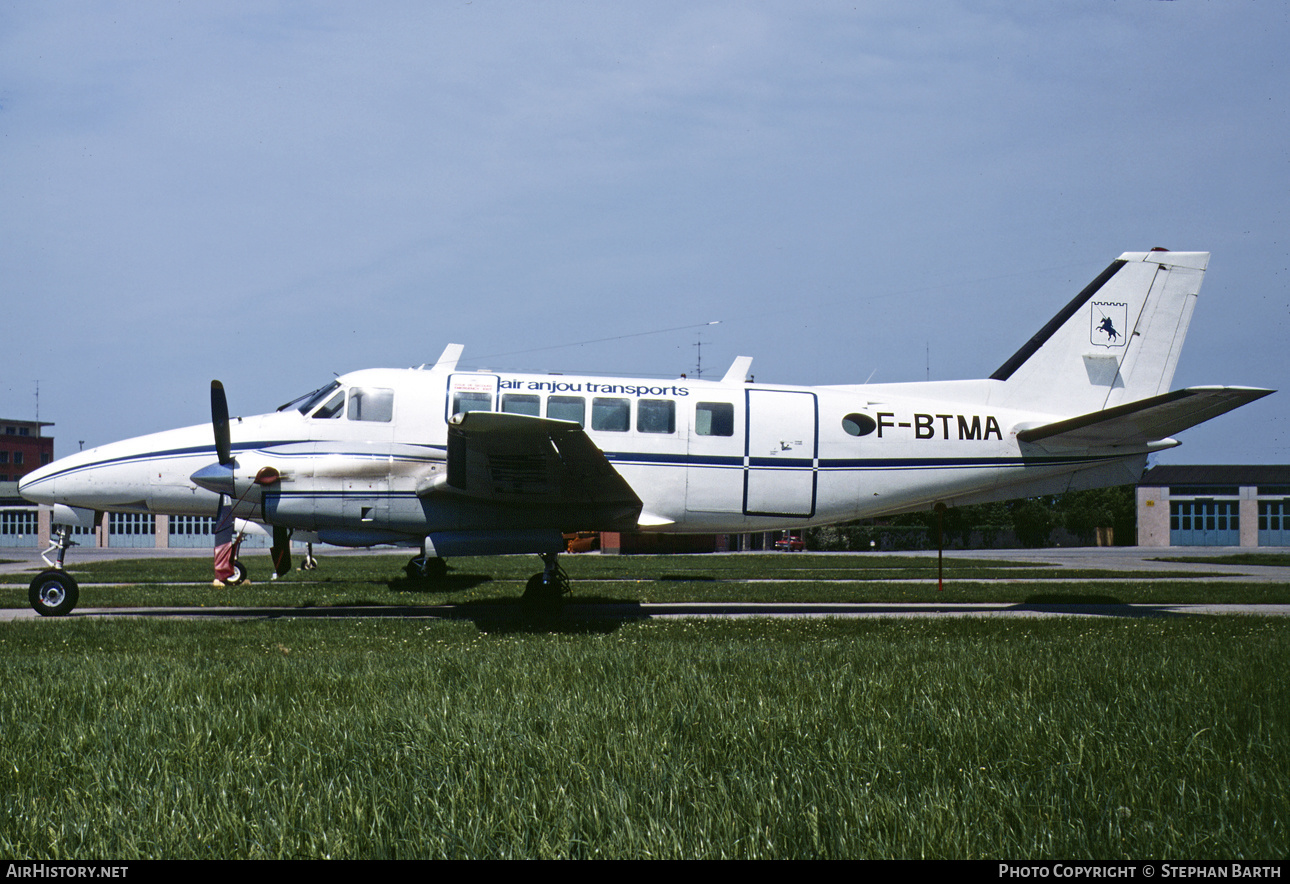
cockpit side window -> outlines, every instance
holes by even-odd
[[[317,419],[332,419],[340,417],[344,413],[345,393],[343,389],[337,391],[329,400],[312,414],[312,418]]]
[[[349,420],[377,422],[390,422],[392,419],[394,390],[386,388],[352,388],[349,393],[349,400],[347,416]]]

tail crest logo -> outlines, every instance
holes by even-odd
[[[1092,301],[1090,341],[1096,345],[1109,348],[1122,347],[1126,342],[1124,331],[1127,327],[1127,303]]]

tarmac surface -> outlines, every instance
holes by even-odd
[[[537,610],[543,615],[582,620],[594,619],[617,620],[690,617],[725,618],[760,617],[1148,617],[1235,614],[1290,616],[1290,605],[1156,604],[1096,605],[1012,603],[622,603],[578,603],[576,596],[556,611]],[[1162,562],[1161,557],[1200,556],[1204,558],[1255,552],[1239,547],[1173,548],[1113,547],[1109,548],[1056,548],[1033,550],[954,550],[946,553],[946,560],[986,559],[1120,572],[1184,572],[1202,581],[1290,583],[1290,566]],[[300,608],[233,607],[77,608],[69,617],[131,618],[246,619],[392,617],[491,621],[534,617],[535,609],[517,602],[514,606],[463,604],[456,605]],[[69,552],[69,562],[208,556],[208,551],[190,549],[76,548]],[[0,566],[0,573],[35,573],[45,568],[38,551],[27,549],[0,549],[0,559],[17,560]],[[408,549],[354,550],[328,548],[317,552],[323,568],[328,557],[379,553],[408,558]],[[0,609],[0,622],[39,618],[30,608]],[[935,550],[897,554],[935,558]],[[1027,580],[998,578],[1005,582],[1021,583]],[[1059,575],[1034,582],[1052,583]]]

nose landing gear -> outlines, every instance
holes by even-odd
[[[63,569],[66,551],[76,543],[71,539],[72,529],[70,525],[59,525],[57,537],[41,555],[42,559],[49,568],[39,573],[29,584],[29,601],[34,610],[42,616],[64,616],[73,610],[79,600],[79,588],[76,580]],[[57,550],[56,562],[49,561],[48,554]]]

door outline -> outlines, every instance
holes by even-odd
[[[818,399],[814,392],[747,389],[745,393],[745,431],[743,509],[744,515],[809,518],[815,515],[818,485]]]

